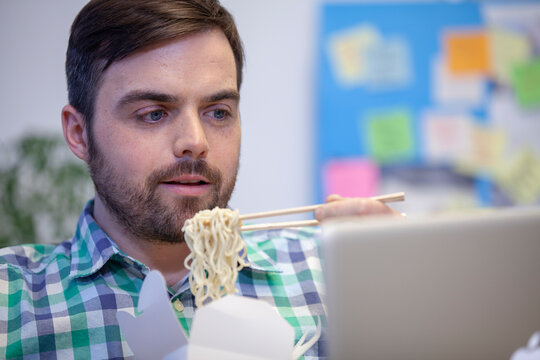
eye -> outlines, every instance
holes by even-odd
[[[227,119],[230,115],[230,114],[227,110],[221,109],[217,109],[210,111],[210,115],[214,117],[215,119],[219,120],[223,120]]]
[[[166,115],[164,111],[162,110],[155,110],[141,116],[142,120],[150,123],[155,122],[157,122],[163,119]]]

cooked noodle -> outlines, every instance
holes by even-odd
[[[216,207],[212,210],[204,210],[199,212],[192,218],[186,221],[183,228],[185,235],[185,241],[192,252],[185,258],[185,267],[191,270],[189,277],[191,290],[195,297],[195,303],[199,308],[208,299],[214,300],[236,291],[235,285],[239,271],[246,265],[245,258],[247,248],[240,235],[241,222],[238,211],[229,210]]]

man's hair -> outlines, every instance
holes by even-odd
[[[242,44],[232,15],[216,0],[92,0],[79,12],[72,25],[66,57],[66,69],[69,103],[83,115],[88,129],[94,113],[94,105],[97,93],[104,72],[111,64],[122,59],[139,50],[156,43],[205,31],[215,28],[221,29],[230,43],[235,58],[238,89],[241,85],[244,56]]]

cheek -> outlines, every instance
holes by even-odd
[[[96,141],[99,149],[108,161],[109,165],[113,167],[120,176],[130,178],[137,181],[138,178],[145,178],[154,168],[158,161],[156,155],[160,153],[159,149],[149,141],[141,141],[138,137],[126,130],[117,128],[113,126],[101,129],[99,136],[96,136]]]
[[[229,174],[235,170],[237,166],[240,151],[241,135],[239,128],[234,130],[222,133],[215,134],[210,141],[210,150],[213,154],[214,160],[214,166],[217,166]]]

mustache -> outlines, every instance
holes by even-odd
[[[149,177],[147,181],[148,185],[155,186],[160,183],[179,176],[188,174],[193,175],[198,175],[206,178],[211,183],[217,185],[221,183],[222,176],[220,171],[218,169],[210,167],[206,161],[202,159],[181,159],[181,160],[171,165],[153,172]]]

